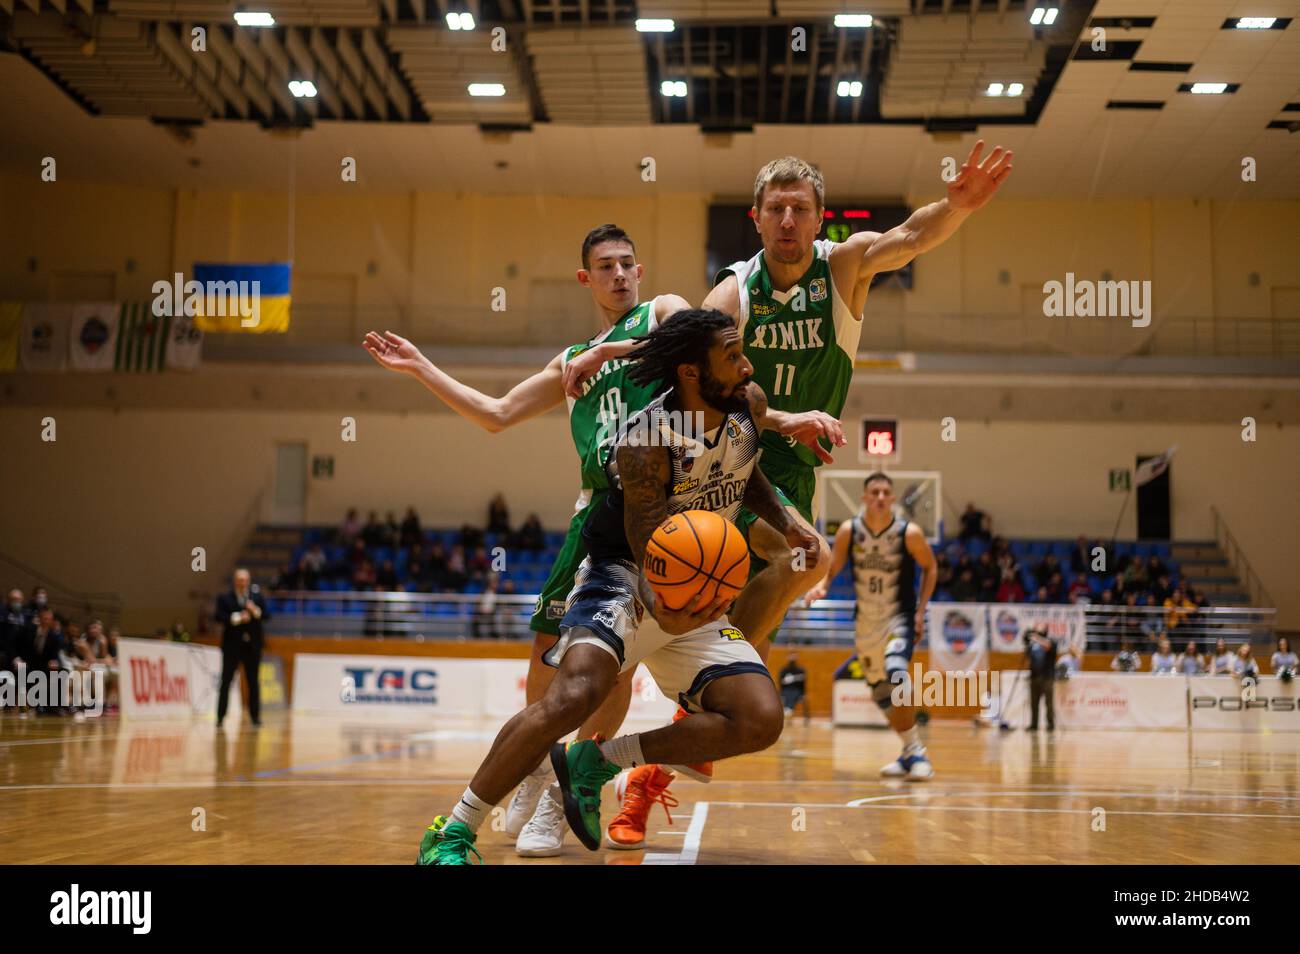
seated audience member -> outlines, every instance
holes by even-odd
[[[419,543],[422,539],[422,528],[414,507],[409,507],[400,527],[399,546],[407,548]]]
[[[1083,574],[1089,572],[1091,563],[1091,553],[1085,536],[1079,535],[1070,554],[1070,564],[1072,572],[1076,574]]]
[[[1067,595],[1062,574],[1058,571],[1052,574],[1045,587],[1048,594],[1049,602],[1056,603],[1063,603],[1067,602]]]
[[[1108,587],[1104,587],[1095,601],[1096,605],[1107,606],[1114,606],[1118,605],[1115,595],[1113,590]]]
[[[12,671],[19,648],[27,642],[27,631],[31,623],[24,605],[23,594],[20,589],[14,588],[9,591],[8,598],[4,613],[0,618],[0,672]]]
[[[1209,671],[1209,675],[1231,675],[1233,671],[1235,654],[1227,648],[1226,641],[1222,638],[1217,638],[1214,651],[1211,657],[1211,663]]]
[[[1158,580],[1160,577],[1169,575],[1169,570],[1159,556],[1153,553],[1148,557],[1147,564],[1147,576],[1149,580]]]
[[[1065,653],[1057,658],[1057,678],[1068,678],[1082,670],[1084,651],[1083,647],[1068,643]]]
[[[1126,568],[1122,571],[1125,591],[1131,590],[1137,592],[1147,589],[1150,582],[1147,573],[1146,564],[1136,557],[1128,562]]]
[[[995,561],[1001,565],[1004,559],[1009,558],[1014,566],[1015,562],[1015,557],[1006,538],[1002,536],[994,536],[989,547],[993,553]]]
[[[498,599],[496,624],[498,635],[507,638],[514,638],[519,632],[523,624],[518,617],[519,605],[513,602],[503,599]],[[517,591],[513,580],[505,579],[500,582],[498,589],[499,597],[511,597],[516,595]]]
[[[1175,662],[1175,671],[1180,674],[1187,675],[1199,675],[1204,673],[1206,668],[1205,663],[1200,654],[1196,642],[1188,642],[1183,652],[1179,653]]]
[[[302,588],[314,590],[318,589],[320,579],[327,565],[327,558],[320,544],[314,542],[301,557],[298,566],[301,576]]]
[[[1128,639],[1122,639],[1120,650],[1112,660],[1110,668],[1114,671],[1121,672],[1136,672],[1142,669],[1142,659],[1140,655],[1133,647],[1132,642]]]
[[[272,584],[272,589],[279,590],[300,590],[301,574],[296,565],[290,563],[282,566]]]
[[[351,581],[353,590],[364,591],[374,588],[377,578],[377,574],[373,563],[367,558],[354,570]]]
[[[519,549],[534,552],[539,552],[545,549],[545,534],[540,519],[536,513],[532,513],[520,528],[516,537],[516,545]]]
[[[1003,603],[1019,603],[1025,601],[1025,593],[1018,573],[1013,570],[1004,568],[1001,572],[1001,580],[996,595],[996,602]]]
[[[1047,585],[1054,575],[1060,571],[1059,562],[1055,554],[1048,552],[1041,561],[1031,569],[1037,586],[1042,587]]]
[[[427,554],[423,559],[429,573],[440,582],[447,570],[447,555],[441,541],[432,544]]]
[[[1185,589],[1187,597],[1196,607],[1197,613],[1192,615],[1198,615],[1201,610],[1212,607],[1213,604],[1207,598],[1202,590],[1196,589],[1190,586],[1186,586]]]
[[[958,538],[963,544],[973,538],[988,540],[990,536],[987,517],[983,512],[975,508],[973,502],[968,502],[964,511],[960,518],[961,528]]]
[[[978,598],[978,587],[971,569],[967,568],[962,570],[959,578],[952,586],[951,590],[953,601],[958,602],[975,602]]]
[[[500,534],[508,534],[510,530],[509,512],[503,494],[498,492],[490,502],[488,512],[487,528],[488,532]]]
[[[1176,657],[1173,653],[1170,642],[1167,638],[1160,638],[1156,651],[1152,657],[1151,670],[1153,674],[1175,674]]]
[[[491,569],[491,562],[485,547],[480,546],[476,548],[467,562],[468,573],[471,580],[480,581],[484,579]]]
[[[950,588],[953,580],[953,569],[946,552],[941,551],[936,557],[936,567],[937,571],[936,590],[944,590]]]
[[[353,539],[362,534],[363,525],[355,508],[350,508],[347,512],[345,519],[339,529],[339,542],[346,546],[350,546]]]
[[[364,539],[360,538],[353,541],[352,549],[348,553],[347,559],[350,567],[353,572],[363,563],[369,560],[369,555],[367,551],[367,545]]]
[[[1046,586],[1039,586],[1035,592],[1033,602],[1038,603],[1049,603],[1053,602],[1051,595]]]
[[[461,527],[459,541],[462,548],[467,551],[471,551],[484,543],[484,532],[479,528],[469,524],[466,524]]]
[[[49,607],[48,594],[46,588],[42,586],[37,586],[33,589],[31,599],[26,608],[29,618],[34,621],[38,618],[40,613]]]
[[[372,510],[369,514],[361,533],[361,539],[367,549],[384,545],[384,538],[386,531],[384,525],[379,522],[377,512]]]
[[[975,578],[978,586],[978,602],[991,602],[995,601],[1001,575],[990,551],[986,550],[980,556],[976,562]]]
[[[1196,610],[1196,605],[1186,598],[1181,588],[1176,588],[1162,603],[1165,610],[1165,627],[1167,631],[1172,632],[1185,622]]]
[[[1252,657],[1250,644],[1244,643],[1239,646],[1234,659],[1233,674],[1236,678],[1243,680],[1249,679],[1257,680],[1259,673],[1258,665]]]
[[[397,579],[394,566],[392,560],[384,560],[375,575],[375,584],[377,589],[387,591],[393,591],[397,589]]]
[[[167,635],[170,641],[177,642],[188,643],[192,641],[192,637],[187,628],[182,620],[178,618],[174,620],[172,626]]]
[[[1067,593],[1067,601],[1071,603],[1088,603],[1092,601],[1092,593],[1087,580],[1086,575],[1081,573],[1075,576],[1068,588]]]
[[[463,591],[468,581],[468,577],[464,547],[458,544],[453,546],[447,560],[445,575],[445,584],[455,591]]]
[[[1165,602],[1172,594],[1174,590],[1167,575],[1162,575],[1149,584],[1149,593],[1151,605],[1163,606]]]
[[[475,638],[496,637],[496,616],[498,579],[494,573],[487,580],[475,608],[471,623],[472,636]]]
[[[1290,649],[1289,640],[1285,637],[1280,637],[1277,641],[1276,651],[1272,655],[1270,661],[1272,672],[1286,680],[1293,678],[1300,663],[1300,658]]]
[[[1122,637],[1136,641],[1142,638],[1145,632],[1144,627],[1147,617],[1138,603],[1138,593],[1129,591],[1125,596],[1123,606],[1120,611]]]
[[[386,516],[383,528],[383,541],[382,546],[391,547],[397,547],[400,537],[400,526],[393,511],[386,511]]]
[[[95,619],[88,624],[85,637],[88,648],[92,657],[97,661],[103,661],[107,654],[107,637],[104,631],[102,621]]]

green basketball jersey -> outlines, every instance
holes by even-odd
[[[578,503],[579,509],[590,497],[590,491],[609,488],[609,481],[604,469],[605,456],[619,426],[648,403],[654,394],[655,386],[640,386],[631,381],[627,373],[628,360],[621,358],[606,361],[597,372],[584,382],[582,396],[568,399],[571,433],[580,461],[583,492]],[[656,328],[655,303],[653,299],[636,306],[619,319],[615,324],[587,342],[569,347],[563,354],[562,367],[582,352],[602,343],[621,341],[645,335]]]
[[[739,279],[740,319],[745,354],[754,368],[753,378],[764,391],[772,408],[793,413],[819,410],[838,418],[843,411],[853,372],[861,326],[832,283],[829,255],[835,244],[828,240],[814,241],[814,258],[806,273],[787,292],[775,292],[761,251],[748,261],[736,263],[718,273],[715,285],[731,273]],[[764,449],[763,466],[812,467],[821,465],[812,450],[773,431],[765,431],[760,442]]]

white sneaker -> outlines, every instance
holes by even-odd
[[[918,747],[911,750],[907,750],[897,759],[881,768],[880,776],[890,778],[905,778],[912,781],[921,781],[933,778],[934,772],[924,747]]]
[[[912,781],[922,781],[931,779],[934,775],[934,770],[924,750],[923,750],[913,758],[908,771],[908,779]]]
[[[539,799],[535,813],[524,826],[516,842],[516,854],[523,857],[553,857],[561,854],[564,838],[567,831],[567,824],[562,804],[553,797],[549,785]]]
[[[525,778],[516,791],[508,806],[505,821],[505,832],[511,837],[517,837],[536,810],[540,797],[553,780],[553,770],[548,759],[544,759],[541,766],[531,774]]]
[[[907,777],[908,770],[902,763],[902,759],[901,757],[882,767],[879,773],[882,777],[895,778]]]

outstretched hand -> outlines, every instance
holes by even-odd
[[[1013,153],[998,146],[981,161],[981,157],[985,144],[982,139],[975,143],[967,159],[947,188],[949,206],[973,212],[988,203],[1013,169],[1011,163]]]
[[[402,372],[409,372],[415,369],[423,358],[418,348],[409,341],[393,333],[386,331],[382,334],[372,331],[366,334],[363,345],[379,365],[391,370]]]
[[[833,456],[820,444],[820,439],[824,438],[834,447],[844,446],[846,442],[841,424],[836,418],[822,411],[810,411],[789,415],[789,421],[779,430],[783,435],[790,437],[812,450],[823,463],[833,463]]]

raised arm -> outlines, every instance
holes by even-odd
[[[917,209],[904,223],[883,233],[868,232],[856,233],[832,250],[831,261],[833,269],[846,259],[857,267],[857,282],[864,283],[877,273],[901,268],[918,255],[936,247],[952,236],[969,215],[990,201],[1011,170],[1012,153],[997,147],[981,161],[985,141],[978,140],[957,175],[947,186],[948,194],[945,198]]]
[[[808,447],[825,463],[833,463],[833,456],[820,444],[820,439],[824,438],[835,447],[843,446],[846,442],[840,422],[829,414],[818,410],[796,413],[769,408],[765,394],[755,381],[751,380],[746,388],[751,416],[759,430],[773,430],[782,435],[791,437]]]
[[[367,332],[363,345],[379,365],[387,369],[407,374],[415,378],[459,415],[493,433],[497,433],[515,424],[540,415],[563,402],[561,356],[557,355],[544,369],[521,382],[502,397],[492,397],[458,381],[433,364],[410,341],[390,332],[379,333]]]
[[[606,362],[624,357],[642,342],[637,337],[615,342],[603,342],[573,357],[563,368],[563,389],[568,397],[577,398],[581,396],[583,383],[596,373]],[[651,330],[675,312],[691,308],[689,302],[680,296],[673,294],[657,296],[650,326]]]

